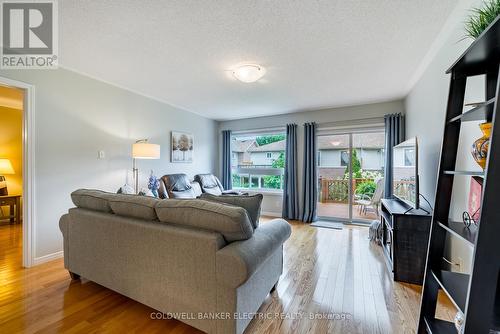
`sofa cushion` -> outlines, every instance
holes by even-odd
[[[202,192],[207,193],[215,195],[221,195],[223,190],[223,188],[220,182],[216,176],[212,174],[199,174],[195,175],[194,180],[198,182],[201,186]]]
[[[204,188],[212,188],[219,187],[216,178],[213,174],[199,174],[195,175],[195,181],[199,182],[202,186]]]
[[[215,187],[211,188],[203,188],[204,193],[210,194],[215,196],[219,196],[222,195],[222,192],[220,188],[218,187]]]
[[[192,199],[196,198],[195,192],[187,175],[185,174],[168,174],[170,175],[165,175],[161,178],[164,184],[167,193],[169,198],[179,198]]]
[[[241,240],[245,240],[251,238],[253,234],[253,228],[249,217],[245,209],[227,204],[195,199],[191,200],[170,199],[162,201],[156,205],[156,212],[158,217],[161,222],[169,223],[208,230],[215,231],[221,234],[227,242],[231,242]]]
[[[194,181],[190,183],[195,197],[198,197],[202,195],[202,190],[199,183]]]
[[[192,189],[194,188],[192,188],[182,191],[170,191],[169,194],[169,198],[176,199],[194,199],[196,198],[195,191]]]
[[[113,194],[106,192],[98,190],[86,189],[79,189],[71,193],[71,197],[73,202],[76,207],[81,208],[97,211],[110,213],[112,212],[111,208],[109,204],[109,199]]]
[[[155,207],[160,200],[156,198],[148,196],[118,194],[116,194],[109,198],[109,204],[113,212],[118,215],[128,217],[136,218],[146,220],[156,220],[158,219],[156,214]]]
[[[261,209],[261,205],[263,198],[263,194],[257,194],[250,196],[245,195],[223,196],[217,196],[207,193],[203,193],[200,198],[204,200],[225,203],[241,207],[247,211],[252,223],[253,228],[255,229],[258,227],[259,223]]]
[[[186,174],[171,174],[169,175],[164,175],[162,178],[168,191],[176,192],[180,192],[185,191],[191,189],[191,185],[189,179]]]

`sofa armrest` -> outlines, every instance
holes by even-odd
[[[230,287],[237,287],[241,285],[258,270],[261,264],[265,262],[291,235],[291,227],[284,219],[275,219],[267,223],[261,225],[255,231],[252,237],[246,240],[234,242],[216,252],[216,261],[217,281],[222,284]]]
[[[65,214],[60,218],[59,225],[60,231],[62,232],[63,238],[64,263],[65,268],[68,268],[68,262],[69,242],[69,230],[70,216],[69,214]]]

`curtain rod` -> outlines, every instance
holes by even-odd
[[[384,118],[382,115],[381,117],[377,117],[358,119],[339,121],[316,123],[318,127],[318,130],[325,130],[345,128],[361,127],[374,126],[384,126]],[[274,127],[264,128],[258,128],[232,131],[233,134],[262,133],[263,132],[283,131],[286,130],[286,125]],[[300,126],[301,124],[297,124]]]
[[[271,132],[282,131],[286,130],[286,126],[279,126],[281,127],[264,128],[248,129],[244,130],[240,130],[232,131],[232,134],[245,134],[256,133]]]
[[[380,117],[378,118],[371,118],[354,120],[348,121],[330,122],[326,123],[318,124],[318,130],[322,131],[329,130],[355,129],[375,128],[384,127],[384,119]]]

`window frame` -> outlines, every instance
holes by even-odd
[[[343,167],[347,167],[349,166],[349,162],[350,158],[349,151],[347,150],[340,150],[340,166]],[[343,156],[344,152],[347,157],[347,162],[344,163],[344,161]]]

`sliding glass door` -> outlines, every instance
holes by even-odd
[[[342,220],[350,220],[350,185],[349,187],[350,171],[349,153],[350,151],[350,134],[341,134],[339,135],[319,135],[317,138],[317,164],[318,186],[318,217],[339,218]]]
[[[329,134],[322,133],[317,136],[318,200],[318,216],[322,219],[328,219],[349,222],[370,222],[379,217],[380,200],[383,194],[384,148],[385,137],[383,129],[370,131]]]

